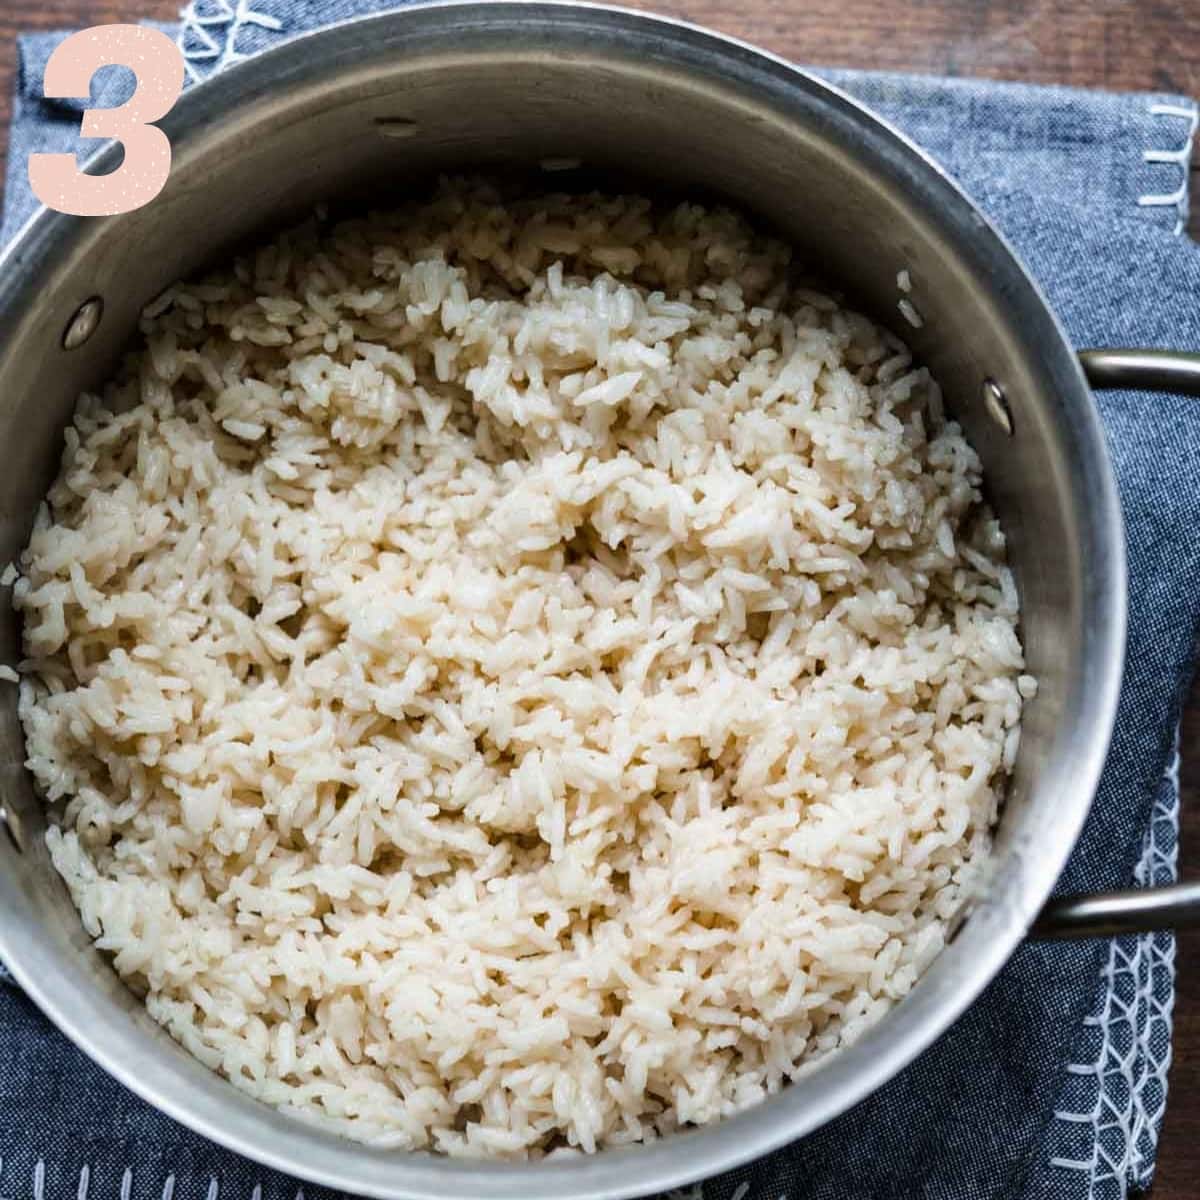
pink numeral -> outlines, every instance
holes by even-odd
[[[42,153],[29,155],[28,176],[35,197],[48,207],[72,215],[93,216],[117,214],[139,208],[153,199],[166,183],[171,163],[171,146],[165,134],[150,123],[166,116],[183,89],[184,63],[180,51],[164,32],[135,25],[114,24],[85,29],[68,37],[52,52],[45,69],[44,95],[57,98],[88,98],[92,76],[103,66],[120,65],[132,69],[137,79],[134,93],[126,103],[116,108],[86,110],[81,122],[81,136],[118,139],[124,147],[124,161],[118,169],[103,177],[80,172],[74,154]]]

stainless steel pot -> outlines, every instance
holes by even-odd
[[[985,463],[992,499],[1008,532],[1023,604],[1025,649],[1041,690],[1026,711],[1021,750],[997,836],[991,874],[956,936],[907,999],[858,1042],[773,1099],[734,1119],[654,1145],[530,1165],[478,1164],[372,1150],[308,1128],[246,1097],[191,1058],[154,1024],[91,945],[43,847],[44,816],[25,771],[11,688],[0,712],[0,789],[11,838],[0,837],[0,953],[31,997],[82,1048],[133,1090],[194,1129],[252,1158],[350,1192],[386,1197],[602,1198],[649,1194],[734,1166],[814,1129],[883,1083],[943,1032],[1002,966],[1039,914],[1084,822],[1105,756],[1121,677],[1125,616],[1124,546],[1119,508],[1095,406],[1078,359],[1035,285],[996,231],[943,173],[901,136],[833,88],[751,47],[676,23],[611,9],[523,2],[416,7],[305,37],[196,87],[162,123],[175,148],[171,181],[152,205],[121,217],[83,220],[44,212],[33,220],[0,265],[0,439],[9,456],[0,480],[0,562],[18,554],[57,464],[63,429],[79,391],[105,376],[148,299],[231,244],[335,191],[371,184],[377,202],[399,197],[410,180],[439,168],[531,166],[561,158],[735,200],[795,242],[804,256],[880,319],[897,324],[897,272],[909,269],[922,328],[901,330],[936,374]],[[1043,920],[1042,933],[1094,932],[1195,915],[1200,899],[1185,888],[1154,900],[1104,897],[1057,904]],[[1200,362],[1109,353],[1084,359],[1096,383],[1200,390]],[[18,627],[3,604],[0,656],[18,657]],[[94,170],[111,169],[115,154],[102,152]]]

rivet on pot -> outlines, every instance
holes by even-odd
[[[15,815],[10,813],[6,807],[0,805],[0,821],[3,825],[12,843],[19,853],[24,853],[23,839],[20,834],[19,822],[15,819]]]
[[[970,902],[961,905],[952,915],[947,923],[944,939],[946,945],[953,943],[965,925],[973,906]]]
[[[982,393],[985,406],[991,418],[1004,432],[1008,437],[1013,435],[1013,423],[1010,409],[1005,394],[999,385],[992,378],[986,378],[982,386]]]
[[[416,121],[408,118],[398,117],[382,117],[374,119],[374,125],[381,136],[393,139],[402,139],[414,136],[417,132],[419,127]]]
[[[104,305],[102,298],[98,296],[93,296],[81,304],[67,325],[62,338],[62,345],[65,350],[73,350],[86,343],[98,327],[103,313]]]

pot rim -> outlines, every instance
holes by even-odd
[[[901,1004],[862,1038],[783,1091],[733,1117],[649,1144],[602,1151],[596,1155],[523,1163],[455,1159],[371,1148],[304,1123],[251,1099],[181,1050],[179,1056],[145,1055],[146,1031],[110,1000],[115,1016],[100,1031],[62,984],[62,961],[0,906],[0,953],[28,997],[84,1052],[138,1096],[199,1134],[262,1164],[341,1190],[392,1200],[429,1200],[452,1196],[506,1200],[606,1200],[667,1191],[756,1159],[822,1125],[880,1087],[941,1035],[1006,963],[1052,888],[1083,825],[1107,750],[1115,715],[1124,653],[1126,595],[1124,537],[1116,488],[1097,409],[1069,341],[1039,286],[1005,238],[937,163],[896,128],[834,86],[779,57],[743,41],[681,20],[583,0],[431,0],[302,34],[200,81],[187,90],[161,124],[177,150],[237,104],[309,70],[313,78],[324,77],[331,47],[363,46],[375,55],[421,23],[449,19],[477,29],[518,31],[523,22],[582,39],[594,27],[630,38],[646,38],[713,57],[731,87],[759,88],[763,102],[781,103],[765,89],[766,82],[824,104],[871,141],[870,150],[903,163],[946,207],[942,220],[958,219],[994,244],[990,249],[1014,290],[1008,298],[1036,330],[1039,356],[1051,363],[1077,414],[1099,482],[1091,504],[1107,550],[1098,581],[1104,626],[1097,635],[1105,658],[1089,711],[1094,729],[1079,760],[1074,792],[1062,800],[1062,843],[1026,866],[1021,894],[1007,899],[1003,911],[976,942],[970,969],[942,988],[938,1004],[917,1012]],[[80,234],[80,220],[43,209],[32,216],[0,258],[0,314],[20,297],[22,276],[52,261]],[[89,170],[106,171],[116,165],[111,145],[91,156]]]

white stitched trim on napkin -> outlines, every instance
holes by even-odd
[[[246,56],[236,50],[239,33],[248,26],[257,26],[277,33],[284,27],[278,19],[252,9],[249,0],[191,0],[181,14],[181,27],[176,41],[183,53],[189,82],[195,82]]]
[[[32,1170],[32,1200],[45,1200],[46,1167],[45,1158],[38,1158]],[[75,1200],[88,1200],[89,1189],[93,1181],[90,1165],[85,1163],[80,1170]],[[119,1200],[130,1200],[133,1188],[133,1167],[126,1167],[122,1173],[118,1194]],[[170,1173],[164,1181],[160,1200],[174,1200],[177,1181],[175,1173]],[[210,1176],[205,1200],[219,1200],[219,1182],[216,1176]],[[255,1183],[250,1194],[250,1200],[262,1200],[262,1183]],[[680,1194],[682,1200],[703,1200],[702,1194],[697,1187],[694,1193]],[[303,1187],[297,1189],[293,1200],[306,1200]],[[742,1200],[746,1193],[740,1189],[731,1200]],[[4,1158],[0,1156],[0,1174],[3,1173],[5,1162]],[[781,1196],[778,1200],[787,1200],[787,1196]]]
[[[1143,160],[1149,164],[1173,164],[1179,169],[1180,181],[1178,188],[1166,193],[1150,193],[1139,196],[1137,202],[1140,207],[1174,207],[1178,213],[1174,231],[1176,235],[1182,233],[1187,221],[1189,206],[1189,170],[1194,138],[1200,121],[1200,112],[1194,104],[1189,107],[1163,103],[1151,103],[1149,110],[1152,116],[1186,120],[1189,122],[1184,144],[1176,149],[1148,149],[1143,152]]]
[[[1131,1181],[1144,1182],[1166,1101],[1166,1078],[1171,1059],[1170,1040],[1157,1038],[1163,1024],[1170,1025],[1173,993],[1168,987],[1165,999],[1160,999],[1161,979],[1174,977],[1174,941],[1169,935],[1156,933],[1112,940],[1103,975],[1103,994],[1099,1010],[1084,1020],[1085,1027],[1095,1031],[1099,1042],[1093,1061],[1068,1065],[1067,1072],[1083,1081],[1088,1100],[1077,1099],[1073,1108],[1054,1111],[1054,1117],[1065,1126],[1064,1141],[1071,1142],[1066,1129],[1083,1126],[1091,1127],[1090,1152],[1086,1157],[1064,1154],[1050,1158],[1050,1166],[1077,1174],[1083,1186],[1078,1195],[1093,1200],[1127,1196]],[[1161,885],[1175,879],[1179,804],[1179,743],[1164,775],[1170,786],[1158,793],[1134,881],[1141,887]],[[1155,1048],[1165,1040],[1166,1050],[1160,1057]]]

